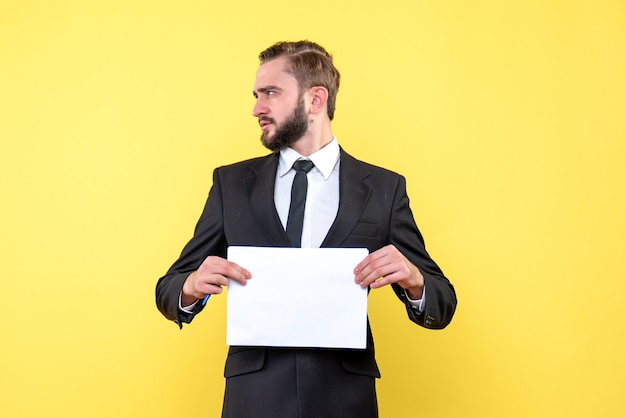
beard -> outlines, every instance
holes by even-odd
[[[275,131],[272,136],[266,131],[261,134],[261,141],[264,146],[273,152],[278,151],[293,144],[305,135],[308,129],[308,119],[305,110],[303,99],[299,99],[298,104],[290,117],[281,124],[277,125],[274,119],[267,117],[262,117],[259,119],[269,121],[275,125]]]

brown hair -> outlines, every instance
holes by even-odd
[[[259,59],[262,64],[272,60],[283,56],[287,58],[287,72],[296,78],[301,92],[315,86],[321,86],[326,88],[328,92],[327,111],[330,120],[334,118],[336,96],[339,86],[340,74],[333,64],[331,55],[322,47],[314,42],[306,41],[299,41],[297,42],[279,42],[271,46],[259,54]]]

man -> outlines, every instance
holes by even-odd
[[[157,306],[164,315],[178,324],[189,323],[203,308],[202,299],[207,295],[219,294],[231,279],[243,285],[255,274],[225,258],[227,247],[233,245],[276,247],[366,247],[370,253],[354,268],[355,286],[376,289],[390,285],[401,302],[405,304],[409,318],[421,326],[436,329],[445,327],[451,320],[457,304],[453,287],[427,253],[411,212],[402,176],[357,160],[340,148],[331,130],[340,76],[326,50],[311,41],[277,43],[261,53],[253,92],[256,100],[253,112],[262,130],[261,141],[272,153],[266,156],[219,168],[214,171],[212,188],[194,234],[180,256],[156,287]],[[374,356],[374,343],[368,323],[366,350],[230,346],[225,367],[226,386],[222,417],[235,418],[378,417],[375,382],[380,375]],[[295,160],[310,160],[315,166],[304,176],[308,181],[303,227],[298,228],[296,242],[290,242],[290,204],[292,184],[296,175],[293,167]]]

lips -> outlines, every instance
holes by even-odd
[[[264,130],[265,129],[270,125],[274,123],[274,120],[270,118],[266,117],[261,117],[263,118],[259,118],[259,122],[258,122],[261,128],[262,129]]]

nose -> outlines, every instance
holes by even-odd
[[[253,116],[257,118],[268,113],[269,110],[267,106],[261,98],[260,97],[256,99],[255,104],[252,111]]]

